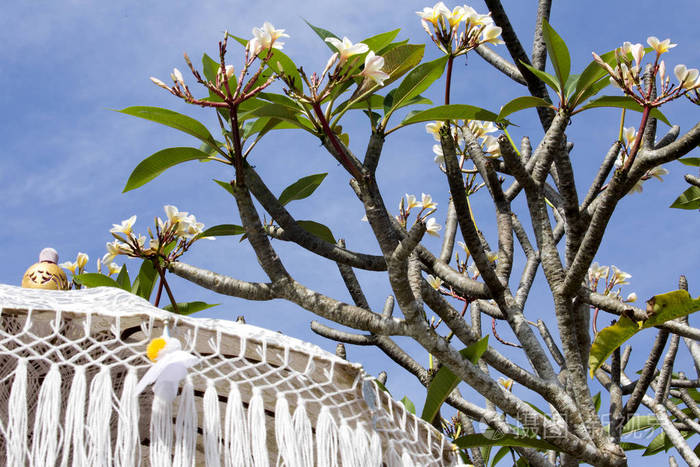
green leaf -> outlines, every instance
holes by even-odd
[[[507,446],[502,446],[497,452],[494,456],[491,462],[491,467],[495,467],[500,460],[501,460],[510,452],[511,448]]]
[[[376,53],[381,50],[388,45],[393,41],[400,31],[400,29],[397,29],[390,31],[376,35],[359,42],[366,44],[370,49]]]
[[[669,207],[674,208],[692,210],[700,209],[700,187],[695,186],[693,185],[684,191]]]
[[[481,433],[466,435],[453,441],[454,444],[460,448],[467,448],[489,446],[529,447],[530,448],[558,451],[557,447],[543,440],[535,438],[510,434],[494,433],[486,435]]]
[[[333,244],[337,243],[330,229],[326,226],[317,222],[308,220],[296,220],[297,224],[301,227],[308,232],[329,243]]]
[[[563,40],[545,19],[543,22],[543,38],[545,42],[548,54],[550,58],[561,87],[564,88],[567,82],[570,72],[570,55],[567,46]]]
[[[241,226],[232,224],[222,224],[220,225],[213,226],[207,229],[197,236],[197,238],[213,237],[228,236],[232,236],[239,235],[245,233],[245,229]]]
[[[336,38],[341,39],[337,35],[325,29],[315,26],[310,23],[305,19],[304,20],[306,23],[324,42],[333,52],[337,52],[337,50],[334,46],[324,40],[327,38]]]
[[[302,90],[303,84],[298,68],[291,58],[290,58],[279,49],[272,49],[268,64],[268,68],[274,73],[279,72],[280,66],[286,77],[287,75],[291,79],[296,90]],[[269,52],[266,52],[264,57],[260,57],[264,60]]]
[[[521,61],[521,64],[527,68],[531,72],[542,81],[554,90],[559,94],[561,93],[561,89],[558,82],[556,77],[546,72],[539,70],[528,64]]]
[[[622,430],[622,435],[627,434],[648,429],[654,429],[659,427],[659,423],[657,419],[654,415],[635,415],[626,423]]]
[[[219,180],[214,179],[213,181],[226,190],[229,194],[234,195],[233,190],[233,186],[232,188],[231,183]]]
[[[449,105],[443,105],[415,113],[403,120],[402,124],[406,125],[421,122],[438,120],[438,121],[463,119],[468,120],[479,120],[496,122],[500,121],[498,115],[482,108],[464,104],[451,104]]]
[[[323,181],[327,175],[327,173],[320,173],[307,176],[301,178],[292,184],[285,188],[279,197],[279,201],[283,206],[294,200],[300,200],[309,197],[318,187]]]
[[[164,149],[153,154],[139,163],[130,175],[123,192],[127,192],[143,185],[154,179],[167,169],[181,163],[193,160],[198,160],[209,159],[209,155],[196,148],[186,147],[178,147]]]
[[[670,320],[686,316],[700,309],[700,298],[692,299],[686,290],[679,290],[656,295],[647,301],[647,320],[638,322],[623,314],[616,323],[603,329],[596,335],[590,350],[589,361],[590,374],[592,378],[594,373],[611,354],[616,349],[640,330],[659,325]]]
[[[116,281],[120,288],[129,292],[131,292],[131,284],[126,265],[123,265],[117,277]]]
[[[382,55],[385,61],[383,69],[385,73],[389,74],[389,78],[386,79],[383,86],[385,87],[395,81],[414,67],[422,60],[425,48],[424,44],[419,45],[411,44],[404,44],[390,50]]]
[[[628,451],[645,449],[647,447],[645,446],[640,444],[629,442],[620,442],[620,446],[624,451]]]
[[[421,418],[429,422],[433,421],[443,403],[449,395],[457,386],[460,381],[458,377],[450,370],[443,365],[437,372],[429,385]],[[463,349],[459,352],[464,358],[469,360],[472,364],[476,364],[488,347],[488,336],[485,337]]]
[[[198,121],[190,117],[167,109],[157,107],[135,106],[119,110],[118,112],[149,120],[174,128],[191,135],[205,142],[215,144],[214,139],[210,133],[204,125]]]
[[[611,84],[608,78],[603,78],[588,87],[580,93],[575,93],[575,97],[570,100],[570,104],[571,108],[575,108],[581,103],[585,101],[593,96],[598,94],[601,90]]]
[[[688,166],[700,167],[700,157],[688,157],[684,158],[678,159],[678,161]]]
[[[132,292],[141,297],[149,301],[153,290],[157,276],[158,276],[153,264],[150,260],[143,260],[139,272],[132,285]]]
[[[656,295],[647,301],[647,306],[646,311],[649,318],[645,320],[642,327],[647,328],[659,325],[671,320],[683,317],[700,310],[700,296],[696,299],[691,298],[688,292],[684,290],[678,290],[667,293]]]
[[[313,132],[315,131],[313,126],[306,118],[302,117],[300,111],[297,109],[293,109],[285,105],[276,103],[269,103],[246,112],[239,115],[240,121],[256,117],[272,117],[287,121],[299,128]]]
[[[405,396],[399,401],[403,404],[407,411],[415,415],[416,411],[415,410],[415,406],[411,400],[406,396]]]
[[[435,60],[421,64],[408,73],[394,93],[392,100],[392,106],[386,114],[387,119],[395,110],[424,91],[443,74],[448,57],[444,56]]]
[[[177,313],[181,315],[189,315],[218,305],[220,304],[208,304],[204,302],[198,301],[189,302],[177,303]],[[162,308],[168,311],[174,312],[174,309],[171,304]]]
[[[218,69],[221,65],[204,52],[202,58],[203,72],[207,80],[216,83],[216,78]]]
[[[596,413],[598,413],[600,409],[602,401],[600,392],[599,392],[593,396],[594,408],[595,406]]]
[[[601,97],[590,102],[580,108],[580,111],[592,108],[601,107],[623,108],[639,112],[643,112],[643,108],[629,96],[601,96]],[[655,118],[671,126],[667,118],[660,112],[658,108],[656,108],[651,111],[650,115]]]
[[[513,99],[502,107],[497,117],[498,120],[502,120],[509,115],[518,111],[535,107],[552,107],[552,104],[541,98],[530,96],[524,96]]]
[[[114,280],[106,275],[97,273],[85,273],[78,275],[74,276],[74,280],[78,283],[89,288],[102,286],[119,288],[121,289],[120,285]]]

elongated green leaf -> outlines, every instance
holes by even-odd
[[[552,444],[540,439],[524,436],[520,436],[511,434],[495,433],[487,435],[478,433],[480,434],[474,434],[466,435],[453,441],[454,444],[460,448],[467,448],[487,446],[529,447],[530,448],[558,451],[558,449]]]
[[[625,425],[622,431],[622,435],[627,434],[648,429],[654,429],[659,427],[659,423],[657,419],[654,415],[636,415],[631,418]]]
[[[421,418],[429,422],[433,421],[441,406],[445,400],[458,384],[460,380],[451,370],[443,366],[437,372],[429,385]],[[459,352],[464,358],[469,360],[471,363],[476,364],[488,347],[488,336],[485,337],[463,349]]]
[[[552,104],[541,98],[530,96],[524,96],[513,99],[502,107],[497,117],[498,120],[502,120],[509,115],[518,111],[535,107],[552,107]]]
[[[269,103],[246,112],[239,115],[239,120],[243,121],[250,118],[271,117],[290,122],[297,127],[309,131],[314,131],[313,125],[306,118],[302,117],[299,110],[295,110],[285,105],[276,103]]]
[[[132,172],[127,182],[123,192],[129,191],[139,187],[147,183],[157,177],[167,169],[181,163],[193,160],[197,160],[208,159],[210,156],[198,149],[189,147],[178,147],[161,150],[157,152],[140,162]]]
[[[106,275],[97,273],[85,273],[74,276],[73,278],[76,282],[88,288],[105,286],[110,287],[121,288],[119,284],[115,280],[111,278]]]
[[[263,117],[256,120],[246,127],[243,137],[245,139],[255,134],[259,134],[256,139],[260,138],[270,131],[274,130],[291,129],[298,129],[298,125],[272,117]]]
[[[570,104],[571,108],[577,107],[588,99],[598,94],[601,90],[611,84],[608,78],[603,78],[595,82],[581,92],[575,92],[573,97],[570,100]]]
[[[382,55],[385,61],[383,69],[385,73],[389,74],[389,78],[386,79],[383,86],[385,87],[398,79],[419,63],[423,58],[425,47],[424,43],[420,45],[412,44],[404,44],[390,50]]]
[[[212,307],[220,305],[218,304],[208,304],[204,302],[198,301],[189,302],[177,303],[177,313],[181,315],[190,315],[194,313],[199,312]],[[170,305],[164,306],[163,309],[173,312],[175,311],[171,303]]]
[[[219,180],[214,179],[212,180],[233,196],[234,195],[233,190],[231,183]]]
[[[596,335],[589,354],[589,366],[591,378],[600,366],[612,353],[616,349],[640,330],[659,325],[670,320],[686,316],[700,309],[700,298],[692,299],[686,290],[679,290],[656,295],[647,301],[647,319],[640,322],[635,321],[626,315],[622,315],[616,323],[603,329]]]
[[[265,57],[270,53],[270,57],[268,63],[268,69],[275,73],[279,72],[280,68],[288,78],[290,78],[295,90],[301,90],[303,86],[301,77],[297,66],[291,58],[290,58],[279,49],[273,49],[269,52],[264,52]]]
[[[337,51],[335,47],[329,43],[324,40],[327,38],[336,38],[341,39],[337,35],[325,29],[315,26],[310,23],[305,19],[304,20],[306,23],[324,42],[333,52]]]
[[[497,452],[494,456],[492,460],[490,465],[491,467],[495,467],[498,463],[501,460],[509,453],[511,448],[508,446],[502,446]]]
[[[118,110],[118,112],[149,120],[174,128],[191,135],[205,142],[213,143],[214,139],[205,126],[198,121],[188,116],[166,109],[157,107],[137,106]]]
[[[359,42],[366,44],[369,48],[371,50],[377,53],[392,42],[396,37],[400,31],[400,29],[397,29],[390,31],[373,36]]]
[[[561,89],[558,82],[557,77],[554,76],[546,72],[537,69],[528,64],[521,62],[524,66],[537,77],[554,90],[559,94],[561,93]]]
[[[595,395],[593,396],[594,408],[595,406],[596,413],[598,413],[600,409],[602,401],[600,392],[599,392]]]
[[[241,226],[233,224],[223,224],[219,225],[213,226],[207,229],[197,236],[199,238],[211,237],[230,236],[240,235],[245,233],[245,229]]]
[[[406,102],[415,97],[425,90],[443,74],[448,57],[444,56],[435,60],[421,64],[408,73],[392,96],[392,105],[387,114],[387,117]]]
[[[157,276],[157,273],[151,261],[149,260],[143,260],[139,272],[132,285],[132,292],[141,297],[149,301],[153,290]]]
[[[498,115],[482,108],[464,104],[452,104],[448,105],[443,105],[415,113],[407,117],[402,123],[405,125],[428,121],[433,121],[456,120],[461,119],[491,121],[494,122],[500,121]]]
[[[700,167],[700,157],[688,157],[684,158],[678,159],[678,161],[688,166]]]
[[[335,244],[336,242],[331,230],[326,226],[317,222],[309,220],[296,220],[297,224],[301,227],[308,232],[329,243]]]
[[[415,406],[411,400],[406,396],[405,396],[399,401],[403,404],[407,411],[415,415],[416,411],[415,410]]]
[[[216,83],[216,77],[218,69],[221,65],[204,52],[202,58],[203,72],[207,80]]]
[[[581,111],[592,108],[601,107],[623,108],[639,112],[643,112],[643,108],[629,96],[601,96],[601,97],[590,102],[580,108]],[[660,112],[658,108],[656,108],[651,111],[650,115],[655,118],[671,126],[667,118]]]
[[[543,21],[543,29],[542,31],[548,54],[551,60],[560,84],[560,89],[564,88],[567,82],[570,72],[570,55],[567,47],[564,41],[545,19]]]
[[[673,447],[673,443],[671,441],[666,435],[666,433],[662,431],[659,435],[656,436],[646,448],[645,452],[641,455],[645,456],[649,456],[657,454],[662,451],[662,450],[666,452]],[[680,433],[685,440],[693,436],[694,432],[681,431]]]
[[[620,446],[624,451],[628,451],[646,449],[646,446],[637,443],[629,442],[620,442]]]
[[[683,192],[669,207],[673,208],[692,210],[700,209],[700,187],[695,186],[691,186]]]
[[[126,265],[123,265],[117,277],[116,281],[120,288],[127,291],[131,292],[131,282],[128,273]]]
[[[279,197],[279,200],[282,205],[287,205],[290,201],[304,199],[311,195],[323,181],[327,175],[327,173],[320,173],[307,176],[301,178],[292,184],[285,188]]]
[[[644,322],[642,327],[646,329],[674,319],[683,317],[700,310],[700,297],[693,299],[686,290],[677,290],[670,292],[656,295],[647,301],[647,305],[646,312],[649,317]]]

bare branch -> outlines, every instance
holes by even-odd
[[[492,50],[487,45],[483,44],[475,49],[476,53],[495,68],[513,80],[521,84],[526,85],[527,83],[520,72],[517,67],[501,56]]]
[[[354,272],[351,266],[337,262],[338,268],[344,283],[350,294],[355,304],[359,307],[370,310],[370,307]],[[345,240],[341,239],[338,242],[338,246],[343,249],[345,249]]]
[[[664,348],[669,335],[668,331],[660,330],[657,336],[649,356],[646,361],[639,379],[630,398],[628,399],[624,409],[624,417],[623,426],[635,414],[653,378],[656,367]]]
[[[543,36],[543,27],[544,21],[549,21],[551,9],[551,0],[540,0],[538,3],[537,16],[532,53],[532,66],[540,71],[545,69],[547,54],[546,45]]]
[[[273,291],[271,283],[253,283],[239,280],[210,271],[198,268],[182,262],[174,262],[169,265],[168,269],[175,274],[187,280],[203,287],[221,294],[252,300],[270,300],[277,298]]]

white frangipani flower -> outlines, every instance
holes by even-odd
[[[614,281],[615,285],[624,285],[629,284],[628,280],[633,276],[617,268],[617,267],[613,265],[611,266],[613,273],[611,281]]]
[[[230,80],[233,75],[234,77],[235,71],[234,66],[232,65],[227,65],[226,64],[224,73],[221,72],[221,68],[220,65],[217,71],[217,74],[222,74],[227,78],[225,79]]]
[[[122,233],[128,236],[131,235],[133,226],[138,216],[134,215],[127,219],[122,221],[121,224],[113,224],[113,228],[109,230],[111,234],[116,234]]]
[[[628,294],[627,298],[624,301],[628,303],[632,303],[636,301],[637,299],[638,298],[636,293],[632,292],[633,293]]]
[[[429,274],[428,274],[426,279],[430,286],[434,288],[435,290],[439,290],[443,282],[439,277],[435,277]]]
[[[154,364],[139,381],[136,387],[136,394],[140,394],[147,386],[153,383],[154,396],[162,399],[168,402],[172,402],[176,396],[180,382],[186,377],[188,369],[198,363],[199,359],[188,352],[183,351],[180,341],[169,336],[166,327],[163,336],[153,339],[147,346],[147,356]]]
[[[651,36],[647,38],[647,42],[659,55],[666,52],[678,44],[671,44],[670,38],[664,39],[666,40],[660,41],[656,36]]]
[[[452,13],[441,0],[432,7],[424,7],[422,11],[415,13],[420,17],[422,21],[431,23],[435,27],[439,26],[439,20],[441,16],[444,21],[448,21]]]
[[[442,123],[440,122],[433,122],[425,125],[426,131],[428,133],[432,135],[435,141],[440,141],[440,128],[442,127]]]
[[[492,45],[504,44],[504,41],[500,37],[502,32],[502,28],[494,25],[495,24],[489,24],[482,30],[482,38],[480,42],[494,44]]]
[[[272,48],[281,49],[283,48],[284,42],[278,41],[279,38],[284,37],[288,37],[290,36],[284,33],[285,29],[275,29],[271,23],[265,22],[262,28],[253,28],[252,32],[254,36],[249,42],[247,46],[251,53],[255,55],[259,54],[261,51]]]
[[[650,169],[647,173],[647,175],[651,176],[663,182],[663,180],[662,176],[666,175],[670,172],[665,168],[660,166]]]
[[[439,237],[439,231],[440,231],[442,227],[435,219],[436,218],[429,218],[426,223],[426,232],[430,235],[432,236]]]
[[[637,133],[636,129],[633,127],[624,127],[623,130],[623,139],[627,147],[631,147],[636,139]]]
[[[58,266],[69,271],[74,275],[78,266],[77,262],[72,262],[68,261],[68,262],[59,263]]]
[[[362,72],[358,74],[371,79],[380,85],[383,85],[384,81],[389,78],[389,74],[382,71],[385,63],[383,57],[375,55],[373,51],[369,51],[365,59],[364,68]]]
[[[700,87],[700,81],[698,78],[700,74],[699,69],[688,69],[684,64],[679,64],[674,67],[674,73],[679,81],[679,87],[690,90]]]
[[[106,244],[107,254],[103,255],[102,262],[103,264],[107,264],[111,262],[116,256],[130,252],[129,246],[117,240],[112,241],[114,242],[109,242]]]
[[[325,41],[331,44],[338,50],[340,59],[341,66],[349,57],[367,52],[369,48],[366,44],[362,43],[353,44],[347,37],[344,37],[342,41],[333,37],[325,38]]]
[[[107,264],[108,268],[108,275],[112,275],[120,273],[123,266],[122,265],[118,265],[113,262],[111,262]]]
[[[494,136],[488,135],[483,138],[482,144],[484,152],[489,153],[492,157],[497,157],[501,155],[500,145],[499,145],[497,140]]]
[[[589,277],[591,281],[603,279],[607,277],[609,273],[609,267],[600,265],[595,261],[590,267],[588,271]]]
[[[423,209],[429,210],[438,208],[437,207],[437,203],[433,201],[431,195],[429,194],[422,193],[421,206],[422,204]]]
[[[434,162],[438,164],[439,165],[445,165],[445,159],[441,145],[435,145],[434,144],[432,149],[435,155],[436,155],[434,158]]]
[[[82,271],[85,267],[87,264],[89,260],[89,256],[85,253],[79,252],[77,255],[76,262],[78,269]]]
[[[406,210],[408,211],[416,207],[419,207],[420,205],[421,204],[416,201],[416,199],[415,195],[413,195],[405,194],[406,202]]]

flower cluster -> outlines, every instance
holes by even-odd
[[[432,7],[425,7],[422,11],[416,12],[421,19],[423,27],[430,37],[443,52],[449,55],[456,56],[464,54],[482,44],[488,43],[495,44],[502,44],[500,37],[502,31],[500,27],[494,25],[490,14],[479,14],[473,8],[466,5],[458,6],[451,10],[442,2],[438,2]],[[464,23],[464,30],[460,27]]]
[[[464,155],[467,153],[467,146],[465,134],[468,130],[480,143],[481,148],[485,155],[495,158],[501,156],[500,147],[495,137],[489,134],[499,130],[493,122],[486,122],[474,120],[464,120],[461,125],[457,124],[452,126],[454,140],[458,153]],[[441,122],[426,123],[426,132],[432,135],[436,141],[440,141],[439,131],[443,123]],[[444,169],[444,156],[441,145],[435,144],[432,149],[435,155],[434,162]]]
[[[621,298],[621,286],[625,285],[629,285],[629,279],[633,276],[619,269],[615,265],[609,266],[604,266],[594,262],[588,270],[588,277],[591,289],[597,291],[599,283],[604,282],[604,288],[602,292],[605,295],[610,295],[626,303],[630,303],[636,301],[637,297],[636,293],[632,292],[623,301]],[[612,291],[616,286],[619,290]]]
[[[434,218],[430,218],[426,219],[429,215],[435,212],[437,208],[437,203],[433,201],[430,194],[422,193],[421,202],[417,201],[415,195],[406,194],[404,199],[402,196],[399,206],[399,215],[396,217],[400,224],[405,228],[412,209],[417,208],[421,208],[417,215],[417,221],[426,221],[426,232],[430,235],[439,237],[439,232],[442,227]]]
[[[162,258],[172,261],[187,251],[194,241],[203,238],[213,239],[215,237],[202,237],[204,224],[198,222],[195,216],[178,210],[175,206],[167,205],[163,207],[166,214],[166,220],[156,217],[155,222],[155,234],[149,227],[148,231],[149,237],[134,234],[133,227],[137,218],[133,216],[123,221],[119,224],[114,224],[110,232],[115,240],[106,244],[107,252],[102,259],[103,264],[111,264],[114,258],[119,255],[142,258]]]
[[[660,40],[654,36],[650,36],[647,40],[647,44],[655,51],[654,60],[651,66],[651,70],[653,81],[658,76],[660,84],[655,97],[651,94],[651,89],[642,80],[642,61],[646,54],[644,46],[639,43],[633,44],[627,41],[615,51],[615,60],[614,67],[609,64],[597,54],[593,53],[594,60],[609,73],[611,83],[623,90],[626,94],[631,96],[641,105],[657,107],[673,99],[686,95],[691,91],[700,89],[700,72],[696,69],[688,69],[684,64],[679,64],[674,67],[674,74],[679,84],[671,84],[671,78],[667,74],[665,62],[660,57],[678,44],[672,44],[670,39]]]

